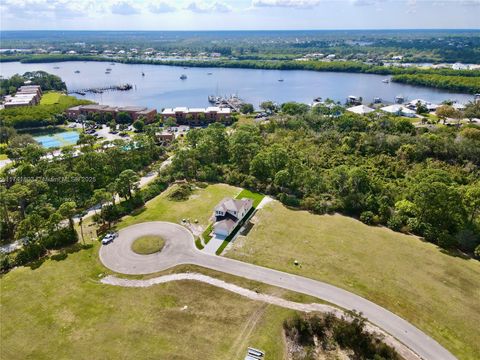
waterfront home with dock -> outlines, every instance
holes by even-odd
[[[231,108],[216,107],[198,108],[177,107],[175,108],[167,108],[162,111],[161,115],[163,119],[173,118],[178,125],[200,126],[215,122],[231,123]]]
[[[113,107],[106,105],[91,104],[93,105],[82,105],[73,107],[66,110],[66,115],[71,119],[75,119],[82,115],[87,116],[95,114],[111,114],[114,119],[116,119],[119,113],[123,112],[129,114],[133,121],[142,118],[148,123],[153,122],[157,113],[156,109],[138,106]]]

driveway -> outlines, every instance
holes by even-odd
[[[360,311],[372,323],[395,337],[423,358],[435,360],[452,360],[456,358],[434,340],[406,321],[389,311],[361,297],[347,291],[319,281],[235,260],[204,253],[196,249],[193,236],[187,229],[177,224],[162,222],[147,222],[128,227],[119,231],[119,236],[110,244],[100,248],[100,258],[103,264],[108,268],[119,273],[128,274],[147,274],[162,271],[178,265],[191,264],[246,278],[319,298],[336,305],[344,309]],[[134,240],[142,235],[158,235],[163,237],[165,241],[164,249],[159,253],[148,255],[137,255],[131,249],[131,245]]]

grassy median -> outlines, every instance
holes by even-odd
[[[159,236],[149,235],[147,236],[143,236],[138,238],[133,242],[131,247],[134,252],[138,254],[145,255],[152,254],[161,251],[165,244],[165,240]]]

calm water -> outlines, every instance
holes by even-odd
[[[35,136],[34,135],[34,139],[41,144],[44,148],[60,147],[70,145],[75,145],[79,138],[79,133],[75,131],[67,131],[65,132],[60,132],[47,135]]]
[[[256,106],[263,101],[270,100],[280,103],[291,101],[310,103],[317,97],[330,98],[343,103],[348,95],[362,96],[365,103],[372,102],[374,97],[379,97],[388,102],[393,102],[396,95],[402,95],[408,100],[419,98],[436,103],[449,99],[464,103],[472,99],[471,95],[452,93],[440,90],[394,83],[385,84],[381,81],[387,77],[380,75],[318,72],[297,70],[290,71],[280,70],[230,69],[222,68],[187,68],[158,65],[120,64],[111,65],[107,62],[71,62],[36,64],[0,63],[0,74],[5,77],[18,73],[22,74],[27,71],[42,70],[58,75],[64,80],[70,90],[130,83],[135,86],[134,90],[123,92],[105,92],[101,94],[87,94],[84,98],[90,99],[102,104],[117,105],[141,105],[158,108],[178,106],[199,107],[208,106],[207,98],[208,94],[226,95],[237,94],[246,101],[252,103]],[[188,77],[185,81],[178,78],[184,73]],[[105,74],[106,67],[112,69],[111,74]],[[77,69],[80,73],[74,74]]]

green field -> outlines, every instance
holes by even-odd
[[[365,297],[391,310],[414,324],[432,336],[461,359],[480,359],[480,329],[480,262],[451,256],[443,253],[434,245],[423,242],[415,237],[397,233],[385,228],[371,227],[351,218],[338,215],[317,216],[304,211],[289,210],[277,202],[272,202],[260,211],[253,220],[255,224],[247,236],[238,238],[225,256],[325,281]],[[294,266],[294,260],[299,260],[300,266]]]
[[[99,243],[95,241],[91,247],[50,259],[34,269],[24,267],[15,269],[1,278],[1,292],[2,320],[0,324],[0,359],[51,359],[53,354],[60,359],[235,359],[243,359],[247,345],[264,349],[272,360],[284,358],[284,347],[282,339],[282,322],[292,311],[253,301],[206,284],[188,281],[174,282],[147,288],[121,288],[101,284],[98,279],[110,272],[101,265],[98,258]],[[171,202],[164,193],[148,203],[145,211],[136,216],[127,218],[128,224],[149,220],[177,221],[182,218],[197,217],[205,224],[215,203],[225,196],[233,196],[239,189],[225,185],[214,185],[206,188],[195,190],[189,201],[181,202]],[[194,267],[185,266],[165,272],[198,271],[258,291],[297,301],[313,301],[307,297],[232,276]],[[90,221],[84,221],[84,230],[87,240],[94,229]]]
[[[282,326],[282,322],[292,311],[253,301],[206,284],[190,281],[173,282],[148,288],[122,288],[100,284],[98,279],[107,272],[98,262],[98,244],[91,248],[70,254],[62,261],[48,260],[37,269],[17,268],[1,278],[1,300],[2,310],[0,359],[51,359],[53,355],[60,359],[243,359],[247,346],[257,346],[267,351],[275,359],[283,357]],[[235,282],[235,278],[222,276],[224,280]],[[193,267],[190,271],[199,271]]]
[[[215,184],[203,189],[201,188],[195,189],[189,200],[185,201],[175,201],[168,199],[168,195],[173,189],[172,187],[157,197],[148,202],[143,209],[133,216],[126,216],[119,225],[120,228],[141,222],[150,221],[161,220],[179,223],[184,219],[188,219],[192,222],[197,219],[200,225],[207,226],[215,205],[226,196],[233,197],[241,190],[238,188],[223,184]]]
[[[44,94],[43,95],[40,102],[41,105],[48,105],[57,104],[59,103],[62,96],[65,96],[61,93],[59,92],[55,92],[51,91],[53,92],[48,92]]]
[[[135,253],[145,255],[152,254],[160,251],[164,248],[165,240],[158,236],[148,235],[136,239],[132,244],[132,249]]]

